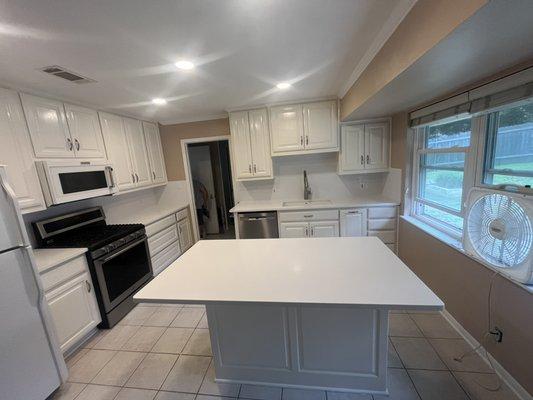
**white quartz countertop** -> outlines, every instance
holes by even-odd
[[[399,202],[382,197],[367,197],[348,200],[331,200],[331,202],[325,203],[320,202],[315,204],[311,201],[310,205],[284,205],[284,202],[299,201],[297,200],[279,200],[257,201],[242,201],[235,205],[229,212],[247,212],[270,211],[284,211],[297,210],[320,209],[334,209],[360,207],[373,206],[394,206],[399,205]]]
[[[87,252],[88,248],[47,248],[45,249],[33,249],[34,256],[36,263],[38,269],[40,273],[44,272],[47,270],[72,259]]]
[[[439,310],[443,308],[443,302],[391,251],[376,237],[349,237],[341,238],[264,239],[200,241],[144,287],[134,296],[134,300],[143,302],[192,303],[250,302],[258,303],[353,305],[394,309],[414,309]]]
[[[171,206],[165,207],[141,207],[133,213],[129,215],[118,217],[114,216],[106,219],[108,224],[113,224],[140,223],[144,225],[148,225],[164,217],[174,213],[190,205],[187,201],[182,203],[177,203]]]

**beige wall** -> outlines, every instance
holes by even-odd
[[[399,256],[445,303],[445,307],[462,326],[481,343],[488,326],[488,307],[487,303],[490,281],[494,273],[487,268],[422,231],[408,222],[401,220],[399,234]],[[489,338],[484,346],[510,374],[529,392],[533,394],[533,371],[532,367],[533,355],[533,294],[504,278],[498,276],[494,281],[492,300],[492,324],[503,331],[503,342],[497,343]]]
[[[229,118],[220,119],[212,120],[160,126],[161,139],[168,178],[170,180],[185,180],[185,175],[184,168],[181,145],[181,140],[185,139],[230,135]]]
[[[474,337],[481,342],[487,329],[488,311],[488,292],[493,271],[443,243],[406,221],[401,219],[399,233],[399,256],[445,303],[446,308],[459,323]],[[493,291],[493,325],[498,326],[504,333],[504,339],[502,343],[497,344],[489,339],[486,345],[487,349],[510,374],[529,392],[533,394],[533,373],[531,367],[533,356],[533,294],[504,278],[497,276]],[[405,187],[405,173],[408,160],[408,143],[407,139],[408,111],[392,116],[391,151],[391,166],[403,169],[402,187]],[[487,83],[520,69],[522,65],[508,69],[492,76],[484,78],[480,83]],[[458,93],[469,88],[461,88]]]
[[[489,0],[419,0],[400,24],[341,101],[341,120],[349,119],[350,114],[378,92],[444,38],[485,4]]]

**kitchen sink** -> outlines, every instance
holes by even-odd
[[[287,207],[296,206],[315,206],[328,205],[332,204],[331,200],[299,200],[295,201],[287,201],[283,202],[283,206]]]

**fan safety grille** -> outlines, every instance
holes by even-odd
[[[531,251],[533,243],[533,231],[530,218],[522,206],[511,197],[501,194],[490,194],[479,198],[472,206],[467,218],[467,233],[474,249],[485,261],[502,268],[511,268],[519,265],[525,261]]]

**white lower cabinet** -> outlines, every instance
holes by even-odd
[[[310,237],[339,237],[339,221],[320,221],[318,222],[310,222]]]
[[[307,222],[281,222],[280,225],[279,234],[280,238],[301,238],[308,237],[309,225]]]
[[[280,238],[294,238],[317,237],[339,237],[339,214],[338,210],[316,210],[314,211],[301,211],[281,212],[278,214],[279,224],[279,234]]]
[[[45,291],[45,297],[50,309],[62,353],[67,353],[75,346],[101,322],[101,318],[86,260],[85,255],[81,255],[42,273],[43,284]]]
[[[191,247],[193,243],[193,239],[188,209],[184,208],[176,213],[164,217],[146,226],[146,231],[152,266],[153,273],[154,277],[164,270],[182,254]]]
[[[367,223],[367,235],[377,237],[384,243],[394,252],[396,252],[397,242],[398,206],[384,206],[382,207],[372,207],[367,209],[368,216]]]

